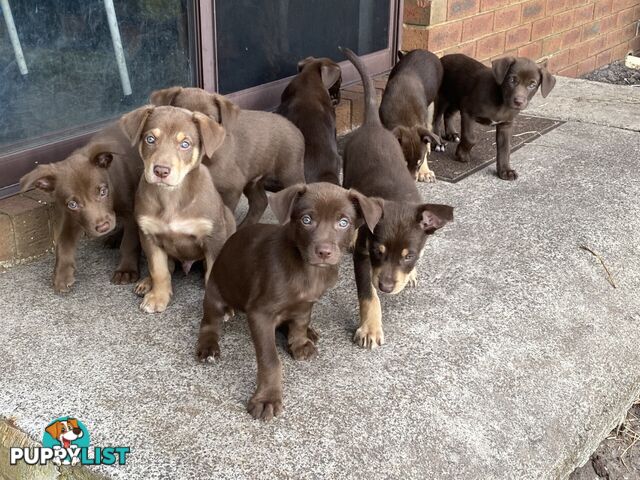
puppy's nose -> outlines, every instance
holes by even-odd
[[[104,233],[109,230],[110,226],[109,222],[107,221],[97,224],[95,228],[98,233]]]
[[[390,293],[393,291],[395,284],[393,281],[386,280],[380,279],[379,282],[379,288],[382,292],[386,293]]]
[[[154,174],[158,177],[162,179],[168,177],[171,171],[170,167],[163,166],[159,165],[155,165],[153,169]]]
[[[82,430],[78,427],[74,428],[73,429],[73,433],[76,435],[80,435],[82,432]]]
[[[325,260],[331,257],[332,253],[332,250],[330,245],[324,244],[320,244],[322,245],[317,245],[315,248],[315,252],[317,256],[321,259]]]
[[[515,99],[514,97],[514,104],[519,107],[525,105],[526,101],[525,99],[516,97]]]

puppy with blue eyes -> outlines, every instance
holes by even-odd
[[[149,265],[149,276],[137,284],[135,292],[145,296],[139,308],[148,313],[165,311],[172,295],[170,259],[180,261],[186,273],[194,261],[205,260],[206,266],[205,281],[209,276],[215,259],[225,241],[235,230],[235,222],[232,213],[223,203],[220,195],[214,185],[210,172],[201,162],[205,154],[210,157],[222,143],[226,134],[224,128],[208,116],[180,108],[167,106],[155,107],[150,105],[141,107],[123,116],[120,121],[121,126],[133,146],[137,148],[143,164],[143,174],[140,180],[135,201],[135,217],[139,227],[141,243]]]
[[[295,184],[270,197],[270,206],[281,225],[257,224],[240,229],[226,242],[215,263],[206,290],[203,315],[197,347],[197,358],[203,362],[217,358],[220,354],[219,342],[222,321],[231,310],[246,312],[256,353],[258,367],[257,388],[248,405],[248,411],[256,419],[268,420],[282,412],[282,370],[276,347],[275,334],[277,326],[287,326],[287,348],[295,360],[309,359],[317,353],[315,343],[318,337],[310,326],[312,306],[337,281],[339,264],[357,228],[374,229],[382,213],[381,200],[369,198],[354,190],[346,190],[331,183]]]

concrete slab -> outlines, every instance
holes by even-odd
[[[547,98],[542,98],[539,94],[535,96],[530,106],[525,113],[529,115],[535,115],[563,120],[570,120],[609,126],[631,130],[640,131],[640,87],[614,85],[580,79],[576,79],[564,77],[557,77],[557,82],[555,88]]]
[[[203,366],[194,361],[194,345],[201,314],[202,288],[198,275],[174,278],[175,301],[164,315],[140,314],[132,289],[107,283],[117,254],[88,243],[80,252],[76,287],[66,298],[54,295],[49,287],[52,257],[0,274],[0,359],[0,415],[11,418],[35,439],[40,439],[46,422],[63,415],[77,415],[89,428],[93,446],[131,446],[128,465],[96,469],[115,478],[367,478],[546,479],[564,477],[587,458],[640,392],[640,224],[640,172],[637,167],[640,145],[634,132],[571,121],[514,153],[513,162],[522,177],[513,184],[496,179],[493,166],[456,184],[420,185],[426,201],[456,205],[456,221],[433,238],[421,263],[419,287],[383,300],[387,346],[369,353],[350,343],[358,312],[350,259],[343,265],[339,285],[317,304],[313,321],[321,334],[319,359],[295,363],[281,350],[285,375],[285,415],[269,424],[252,421],[244,406],[254,387],[255,361],[246,323],[242,318],[226,323],[221,363]],[[598,260],[578,248],[583,243],[602,255],[618,285],[612,289]]]

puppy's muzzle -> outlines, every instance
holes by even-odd
[[[171,168],[166,166],[159,165],[155,165],[153,168],[153,172],[155,176],[162,180],[163,179],[167,178],[170,174],[171,172]]]
[[[319,243],[313,246],[313,258],[309,261],[313,265],[336,265],[340,260],[340,252],[333,244],[329,243]]]

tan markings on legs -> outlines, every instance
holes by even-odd
[[[427,110],[426,126],[429,131],[433,131],[433,126],[435,107],[435,103],[433,102],[428,105]]]
[[[384,335],[382,327],[382,316],[380,300],[374,286],[372,286],[372,297],[369,299],[362,299],[359,301],[360,307],[360,327],[356,330],[353,341],[362,347],[372,349],[384,344]]]
[[[143,246],[147,257],[152,285],[151,290],[145,296],[139,308],[148,313],[161,312],[165,310],[169,302],[172,295],[171,278],[168,261],[168,257],[165,251],[160,248],[154,243],[148,239],[143,237]]]
[[[427,149],[424,156],[423,161],[418,171],[418,182],[427,182],[432,183],[436,181],[436,177],[435,173],[429,167],[428,162],[428,158],[430,151],[430,144]]]

